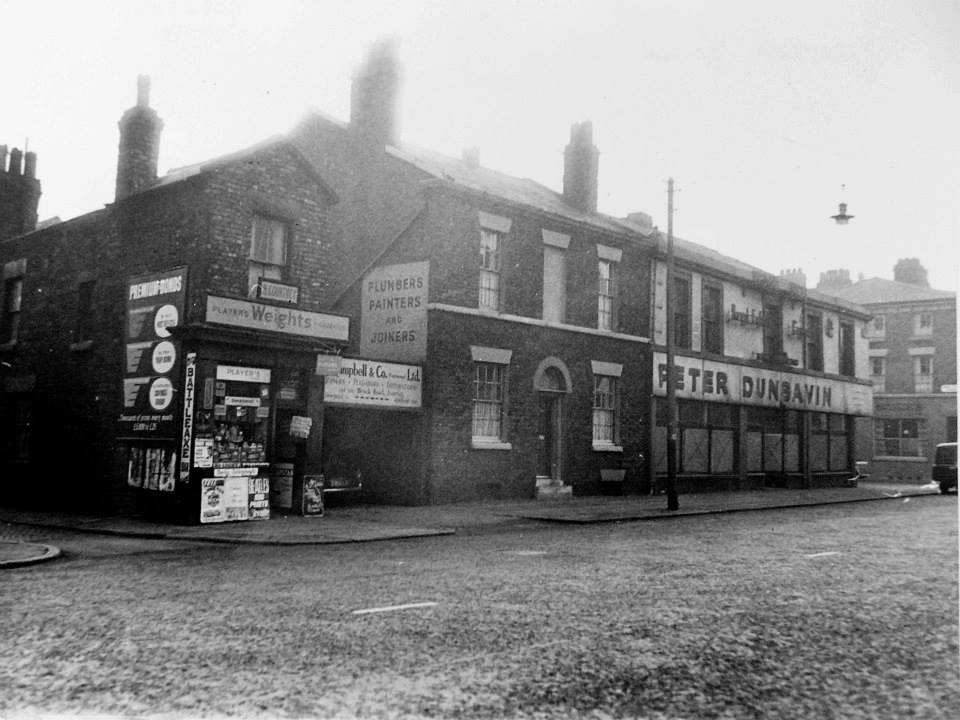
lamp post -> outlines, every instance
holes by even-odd
[[[666,331],[667,338],[666,367],[666,400],[668,407],[667,446],[667,477],[666,490],[668,511],[677,511],[679,506],[676,488],[677,462],[677,412],[674,350],[675,342],[675,320],[673,316],[675,302],[674,273],[673,204],[674,182],[671,177],[668,181],[668,196],[666,298]]]

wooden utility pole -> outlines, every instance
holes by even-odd
[[[676,488],[677,466],[677,437],[678,427],[676,392],[675,361],[674,355],[676,327],[673,315],[676,304],[674,281],[675,268],[673,228],[673,204],[674,182],[671,177],[668,182],[667,258],[666,289],[666,332],[667,337],[666,400],[668,407],[667,446],[667,477],[666,490],[668,511],[676,511],[679,507]]]

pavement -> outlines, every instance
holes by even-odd
[[[173,525],[143,518],[88,515],[0,508],[0,569],[32,564],[56,558],[61,552],[54,545],[1,539],[17,526],[41,527],[118,536],[241,544],[280,545],[311,545],[376,541],[480,532],[493,526],[535,522],[584,524],[659,520],[698,515],[882,500],[909,501],[913,497],[939,494],[936,484],[916,485],[860,482],[856,487],[807,489],[776,489],[679,495],[679,510],[667,511],[665,495],[586,496],[538,500],[510,500],[412,507],[372,505],[328,507],[323,516],[307,517],[274,513],[270,520],[198,525]]]

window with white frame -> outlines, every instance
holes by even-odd
[[[623,365],[592,360],[591,365],[594,381],[594,393],[592,417],[592,442],[594,449],[619,449],[620,435],[620,380]]]
[[[613,331],[617,329],[618,321],[617,316],[618,266],[622,258],[622,249],[599,244],[597,248],[598,264],[598,279],[597,292],[598,296],[597,313],[597,328],[601,330]]]
[[[288,254],[288,225],[282,221],[262,215],[254,215],[252,226],[249,259],[248,294],[253,295],[261,279],[282,280],[285,274]]]
[[[878,392],[883,392],[885,388],[885,380],[886,358],[881,356],[870,356],[870,374],[874,390]]]
[[[598,263],[598,329],[605,330],[613,330],[613,324],[615,295],[614,291],[616,280],[616,267],[614,263],[601,259]]]
[[[913,357],[914,392],[933,392],[933,355],[918,355]]]
[[[914,316],[914,336],[931,336],[933,333],[933,313],[920,313]]]
[[[876,454],[889,457],[922,457],[922,450],[920,439],[922,421],[917,419],[875,419],[875,430]]]
[[[885,339],[885,315],[879,314],[874,316],[867,326],[867,336],[872,339]]]
[[[500,442],[503,438],[503,430],[505,387],[508,366],[490,362],[474,362],[474,380],[472,434],[474,441]]]
[[[501,258],[503,239],[503,234],[497,231],[481,227],[479,265],[480,269],[479,292],[479,309],[484,310],[499,312],[500,308],[501,286]]]

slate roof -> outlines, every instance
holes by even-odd
[[[848,287],[822,291],[826,294],[833,295],[861,305],[872,305],[879,304],[942,300],[947,299],[956,300],[956,292],[921,287],[911,284],[875,277],[862,280]]]

